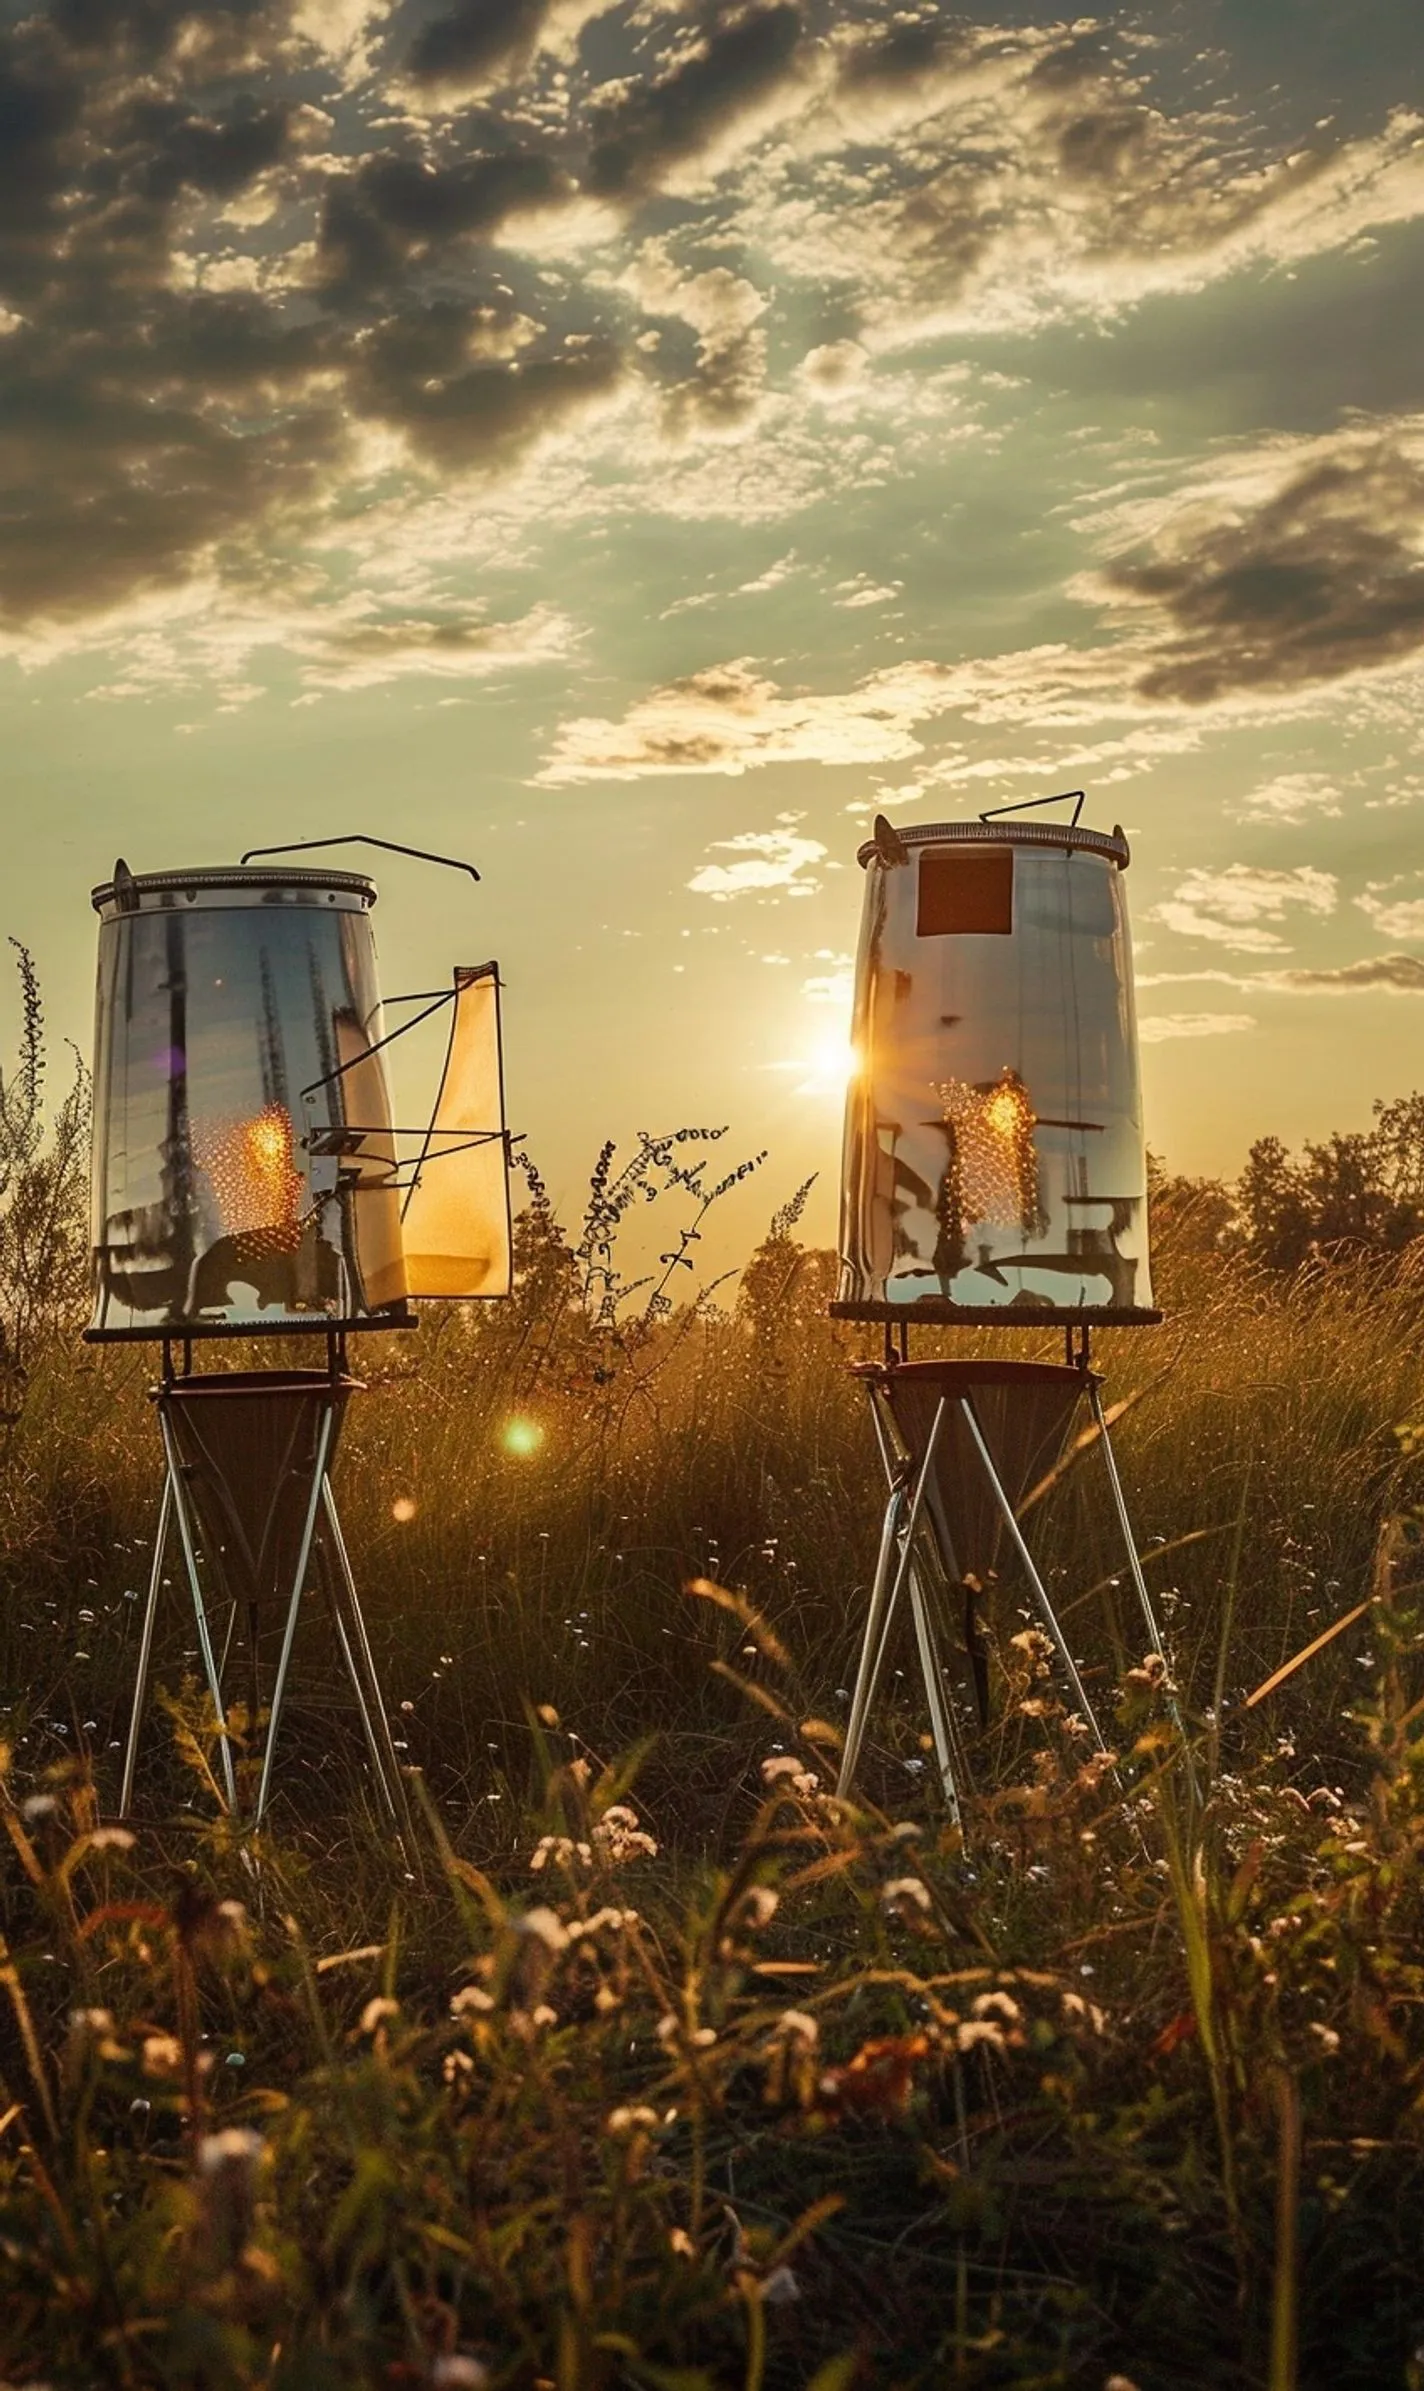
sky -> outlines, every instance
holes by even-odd
[[[1149,1142],[1179,1170],[1234,1173],[1254,1136],[1319,1137],[1424,1081],[1424,97],[1415,0],[1197,0],[1068,19],[1035,7],[899,8],[873,0],[270,0],[57,0],[37,11],[0,4],[0,697],[7,863],[0,927],[34,949],[54,1032],[89,1046],[94,937],[88,893],[121,853],[136,871],[229,861],[247,846],[361,830],[474,859],[483,882],[382,858],[377,933],[389,992],[495,955],[504,969],[509,1107],[568,1211],[603,1137],[726,1123],[720,1155],[769,1154],[727,1216],[738,1237],[817,1170],[808,1228],[831,1238],[860,842],[875,812],[918,823],[1083,786],[1086,821],[1128,829]]]

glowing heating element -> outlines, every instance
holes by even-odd
[[[937,1083],[944,1119],[951,1130],[945,1194],[960,1229],[978,1223],[1033,1230],[1039,1217],[1038,1168],[1033,1139],[1036,1119],[1024,1088],[1008,1070],[998,1082],[986,1089],[955,1080]]]
[[[296,1242],[300,1236],[299,1212],[306,1182],[294,1166],[292,1121],[284,1105],[270,1104],[251,1119],[236,1121],[195,1121],[192,1134],[193,1160],[208,1182],[219,1216],[221,1234],[240,1240],[254,1236]]]

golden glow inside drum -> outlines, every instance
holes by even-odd
[[[387,1325],[407,1317],[391,1107],[379,1044],[382,1028],[371,920],[374,886],[356,873],[240,869],[118,876],[93,894],[101,922],[96,1037],[92,1228],[94,1303],[90,1337],[175,1336]]]
[[[860,851],[866,881],[852,1029],[858,1069],[849,1087],[844,1141],[838,1315],[870,1319],[921,1317],[1035,1322],[1151,1319],[1146,1176],[1129,933],[1124,898],[1126,838],[1062,825],[978,823],[898,828]]]

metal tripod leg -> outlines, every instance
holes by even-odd
[[[1077,1709],[1087,1725],[1098,1751],[1108,1750],[1049,1595],[1022,1534],[1013,1507],[1002,1484],[971,1399],[967,1395],[959,1397],[961,1412],[987,1477],[1000,1514],[1067,1675]]]
[[[323,1476],[322,1487],[324,1514],[340,1578],[350,1610],[356,1646],[353,1653],[338,1613],[338,1630],[356,1694],[376,1776],[393,1820],[407,1836],[413,1829],[405,1785],[390,1728],[363,1613],[329,1477]],[[355,1665],[358,1657],[365,1671],[366,1691],[364,1698]]]
[[[327,1530],[320,1545],[325,1596],[356,1702],[380,1798],[394,1827],[408,1829],[411,1822],[394,1748],[389,1751],[389,1727],[378,1683],[361,1668],[361,1653],[351,1640],[342,1611],[342,1591],[347,1603],[355,1600],[342,1526],[337,1517],[329,1481],[322,1498]]]
[[[210,1635],[191,1521],[170,1423],[160,1409],[160,1428],[164,1445],[173,1510],[176,1516],[194,1608],[199,1644],[213,1704],[219,1739],[219,1755],[230,1809],[237,1810],[236,1780],[219,1673]]]
[[[119,1800],[119,1816],[126,1818],[130,1813],[140,1729],[147,1699],[154,1630],[172,1509],[172,1484],[166,1469],[146,1601],[143,1617],[137,1668]]]
[[[908,1579],[911,1608],[929,1712],[931,1731],[942,1787],[954,1824],[962,1829],[963,1824],[958,1777],[963,1774],[967,1786],[967,1769],[954,1717],[944,1687],[941,1662],[929,1599],[918,1567],[912,1562]]]
[[[859,1669],[836,1791],[846,1793],[852,1781],[892,1622],[910,1570],[911,1556],[946,1408],[944,1397],[939,1399],[922,1462],[916,1474],[902,1529],[899,1516],[905,1509],[905,1484],[894,1486],[886,1514],[868,1611]]]
[[[315,1461],[279,1661],[274,1684],[265,1739],[261,1772],[252,1825],[259,1828],[268,1801],[278,1728],[293,1647],[298,1616],[307,1573],[332,1437],[334,1413],[330,1403],[322,1416]]]
[[[909,1585],[917,1646],[924,1680],[932,1734],[943,1791],[955,1824],[963,1828],[961,1782],[967,1790],[969,1779],[968,1763],[952,1704],[946,1696],[931,1597],[920,1566],[912,1562]],[[895,1486],[898,1464],[878,1398],[871,1388],[872,1419],[888,1483]],[[951,1554],[948,1566],[955,1568]]]
[[[1138,1553],[1099,1389],[1095,1383],[1089,1387],[1090,1406],[1099,1437],[1107,1474],[1134,1585],[1149,1638],[1149,1648],[1166,1661],[1166,1652]],[[1195,1791],[1195,1773],[1187,1745],[1183,1720],[1175,1695],[1168,1693],[1166,1699],[1168,1713],[1181,1738],[1189,1782]]]

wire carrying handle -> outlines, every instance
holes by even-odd
[[[984,823],[999,816],[1071,800],[1075,801],[1069,827],[1077,827],[1085,799],[1085,791],[1079,789],[1041,797],[1016,801],[984,810],[978,818]]]
[[[240,866],[245,867],[254,861],[288,853],[313,851],[345,844],[363,844],[466,873],[478,884],[482,876],[474,865],[462,859],[456,859],[369,834],[351,833],[326,838],[289,842],[247,850],[240,858]]]

